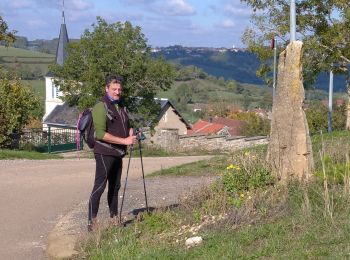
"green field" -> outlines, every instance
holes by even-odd
[[[40,96],[40,99],[45,100],[45,80],[23,80],[22,82],[27,85],[30,85],[33,89],[35,93],[39,96]]]
[[[17,48],[10,47],[0,46],[0,57],[12,57],[31,58],[39,59],[41,58],[46,59],[50,59],[53,61],[55,57],[55,55],[38,52],[28,50]]]
[[[25,74],[26,75],[30,74],[35,72],[38,78],[43,76],[47,74],[49,65],[55,62],[55,55],[49,54],[27,50],[17,48],[0,46],[0,64],[6,67],[11,68],[18,72],[22,78],[26,78]]]

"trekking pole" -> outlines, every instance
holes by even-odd
[[[141,162],[142,175],[143,179],[144,192],[145,196],[146,208],[147,213],[149,214],[149,211],[147,197],[146,188],[145,181],[144,170],[143,166],[142,153],[141,143],[141,139],[138,140],[139,145],[139,149]]]
[[[133,149],[133,145],[131,145],[130,148],[130,155],[129,157],[127,169],[125,182],[124,187],[122,198],[121,207],[120,206],[119,218],[121,224],[122,222],[122,212],[124,201],[125,194],[127,183],[129,170],[131,158]]]

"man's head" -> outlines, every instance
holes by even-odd
[[[113,75],[106,77],[106,92],[111,99],[115,100],[119,100],[121,96],[122,91],[122,87],[123,79],[121,76]]]

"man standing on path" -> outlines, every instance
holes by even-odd
[[[122,159],[125,154],[128,145],[133,145],[136,141],[136,136],[133,135],[133,130],[130,126],[128,116],[125,109],[120,102],[121,100],[123,78],[119,76],[113,75],[107,77],[105,87],[106,93],[94,107],[92,113],[95,130],[95,134],[96,142],[94,148],[94,153],[96,164],[96,169],[94,185],[89,201],[88,208],[88,230],[92,231],[97,223],[97,215],[101,196],[104,191],[108,180],[108,192],[107,197],[111,220],[113,222],[117,222],[118,208],[118,192],[120,188],[120,183],[122,171]]]

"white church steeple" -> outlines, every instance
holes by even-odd
[[[59,86],[54,84],[54,74],[50,71],[45,77],[45,87],[46,91],[45,106],[45,114],[43,119],[45,119],[57,105],[62,105],[63,101],[58,97],[62,97],[62,93],[59,89]],[[69,42],[67,30],[65,22],[64,7],[64,0],[62,2],[62,19],[56,52],[56,56],[55,61],[58,65],[62,66],[67,58],[66,48]]]

